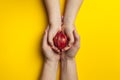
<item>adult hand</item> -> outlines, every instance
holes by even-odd
[[[61,54],[61,58],[73,59],[75,56],[77,52],[80,47],[80,38],[75,29],[73,32],[73,36],[75,40],[75,41],[69,50],[68,48],[67,50],[67,46],[64,50],[63,48],[63,53]]]

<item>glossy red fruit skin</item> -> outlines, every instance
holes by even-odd
[[[68,39],[66,35],[61,31],[59,31],[55,36],[53,39],[54,43],[55,46],[60,50],[61,50],[66,47],[68,43]]]

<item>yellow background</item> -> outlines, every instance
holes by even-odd
[[[40,45],[43,33],[48,23],[48,19],[46,13],[42,0],[0,0],[0,80],[37,80],[40,74],[42,68],[43,60],[41,53],[41,50]],[[79,78],[79,80],[120,80],[120,0],[84,0],[84,1],[80,10],[77,16],[76,22],[75,22],[77,30],[81,37],[81,47],[76,57],[77,66],[77,70]],[[64,5],[64,0],[61,0],[61,13],[63,13]]]

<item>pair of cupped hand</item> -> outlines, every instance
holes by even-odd
[[[80,38],[77,32],[76,31],[75,27],[74,26],[72,27],[67,27],[64,25],[61,26],[63,27],[59,27],[53,26],[55,27],[51,26],[48,26],[46,30],[45,31],[43,38],[42,47],[44,54],[45,58],[48,60],[54,61],[59,60],[61,59],[59,58],[62,58],[73,59],[75,56],[80,46]],[[68,47],[67,45],[64,50],[62,52],[58,51],[56,50],[58,50],[55,46],[53,41],[53,37],[56,35],[58,31],[61,31],[59,30],[64,30],[64,31],[69,39]]]

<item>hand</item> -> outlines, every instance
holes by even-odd
[[[49,26],[48,35],[48,42],[50,45],[50,47],[51,45],[54,50],[59,52],[59,49],[58,48],[54,46],[53,40],[54,36],[58,33],[57,32],[61,30],[61,25],[51,25]]]
[[[70,24],[65,24],[63,23],[62,27],[64,31],[69,39],[69,41],[68,46],[72,46],[74,42],[74,37],[73,32],[75,28],[74,25]]]
[[[73,31],[73,36],[74,36],[75,42],[73,44],[70,49],[67,49],[67,47],[65,48],[63,53],[61,53],[61,57],[62,59],[67,58],[67,59],[73,59],[75,56],[80,46],[80,38],[79,35],[77,34],[76,30]],[[68,47],[69,48],[69,47]],[[67,50],[67,51],[66,51]]]
[[[43,42],[42,47],[45,58],[46,59],[52,61],[59,61],[60,57],[60,56],[57,52],[53,51],[52,47],[49,45],[47,40],[49,27],[47,27],[47,28],[44,35],[43,40]]]

